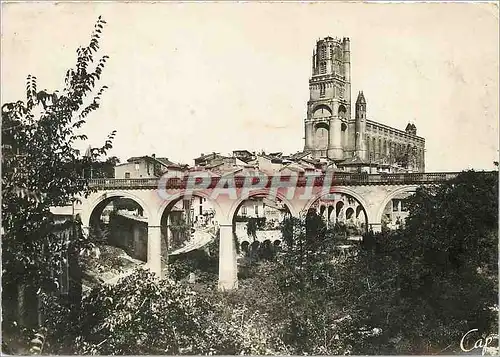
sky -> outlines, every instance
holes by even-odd
[[[117,135],[110,153],[123,161],[130,157],[153,154],[192,165],[193,159],[203,153],[215,152],[228,153],[240,149],[255,151],[294,153],[303,149],[306,106],[309,96],[308,81],[311,75],[311,54],[317,40],[326,36],[350,38],[352,98],[362,89],[366,98],[368,119],[404,130],[408,122],[415,123],[418,135],[426,138],[426,171],[457,171],[470,168],[491,170],[498,159],[499,63],[498,7],[492,4],[466,3],[408,3],[404,4],[350,3],[182,3],[178,2],[150,3],[2,3],[1,104],[25,98],[25,81],[28,74],[36,75],[39,89],[62,89],[65,72],[75,64],[77,48],[88,43],[95,22],[100,14],[107,22],[100,42],[101,54],[111,56],[104,70],[101,83],[110,87],[103,96],[101,107],[90,115],[84,128],[90,140],[84,146],[100,146],[111,131],[116,129]]]

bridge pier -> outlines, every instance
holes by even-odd
[[[238,288],[237,269],[237,258],[235,242],[233,236],[233,224],[220,224],[219,229],[220,236],[219,249],[219,277],[218,286],[219,290],[230,290]]]
[[[161,255],[161,226],[148,226],[148,232],[147,255],[147,266],[149,270],[155,274],[160,278],[162,278]]]

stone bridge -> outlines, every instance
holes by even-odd
[[[285,205],[291,215],[298,216],[312,208],[316,202],[336,194],[342,194],[357,201],[357,206],[362,207],[368,227],[376,231],[380,231],[383,212],[385,208],[394,198],[403,197],[414,192],[418,186],[438,183],[456,177],[459,173],[420,173],[388,174],[326,173],[310,175],[290,176],[274,176],[262,178],[251,178],[249,182],[245,177],[233,176],[229,178],[217,176],[211,177],[203,185],[199,184],[203,179],[188,177],[189,176],[165,179],[93,179],[90,184],[95,190],[86,198],[81,198],[81,202],[75,206],[75,213],[79,214],[85,229],[89,229],[99,218],[105,206],[117,198],[129,198],[141,206],[148,222],[147,267],[157,275],[162,276],[161,253],[162,227],[168,225],[168,215],[176,203],[190,195],[208,199],[215,211],[215,219],[218,223],[220,231],[219,285],[221,289],[237,288],[237,272],[235,243],[233,238],[234,218],[243,202],[252,196],[273,196]],[[249,183],[254,186],[249,189],[244,187]]]

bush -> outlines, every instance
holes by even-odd
[[[69,354],[180,354],[222,354],[226,355],[249,354],[281,354],[284,350],[279,339],[270,325],[266,314],[255,310],[241,302],[233,304],[227,302],[229,294],[219,292],[215,289],[203,289],[200,294],[184,284],[170,280],[157,280],[154,275],[140,268],[133,274],[121,280],[114,286],[101,286],[93,290],[84,298],[79,315],[74,315],[55,298],[49,297],[45,300],[44,311],[52,313],[47,315],[46,325],[50,331],[47,350],[54,353],[63,351]]]
[[[153,275],[139,269],[136,273],[122,280],[115,286],[110,287],[106,286],[94,290],[84,299],[82,309],[82,318],[80,322],[80,334],[76,339],[77,352],[83,354],[193,354],[204,353],[210,343],[212,336],[206,333],[208,327],[207,317],[214,313],[207,301],[197,298],[196,294],[185,287],[170,280],[157,281]]]
[[[438,352],[448,347],[459,351],[458,346],[461,336],[474,327],[486,334],[490,334],[497,330],[496,317],[492,309],[498,302],[498,267],[497,263],[498,231],[498,175],[470,172],[462,172],[457,178],[438,186],[419,188],[414,196],[408,199],[410,213],[404,228],[395,231],[366,235],[357,257],[345,266],[345,274],[351,277],[351,281],[343,283],[342,289],[351,297],[355,297],[352,308],[358,310],[358,325],[382,329],[380,336],[364,338],[364,344],[358,344],[355,353],[373,353],[375,345],[378,353],[393,354],[426,354]]]

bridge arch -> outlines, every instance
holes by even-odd
[[[329,192],[321,191],[314,197],[308,201],[301,212],[301,215],[305,214],[315,207],[316,202],[320,202],[329,195],[337,193],[345,195],[347,200],[345,202],[342,200],[336,200],[335,202],[328,206],[328,208],[332,207],[332,211],[328,210],[327,223],[331,222],[335,225],[337,221],[347,223],[350,219],[354,218],[359,229],[366,230],[370,226],[373,215],[371,212],[369,203],[362,194],[344,186],[332,187]],[[320,216],[325,216],[320,214]],[[334,216],[332,220],[332,215]]]
[[[247,198],[239,198],[233,203],[228,212],[228,217],[229,222],[232,222],[236,214],[243,203],[252,197],[260,197],[269,195],[269,189],[259,189],[261,190],[256,190],[249,193]],[[291,216],[297,216],[298,214],[296,211],[294,206],[291,201],[286,198],[285,195],[279,191],[275,194],[275,198],[284,204],[287,208]]]
[[[154,249],[150,244],[150,235],[155,218],[153,214],[154,201],[148,201],[149,195],[144,193],[148,191],[136,191],[111,190],[107,191],[102,191],[92,194],[81,202],[81,206],[78,213],[80,216],[84,232],[105,239],[106,244],[122,249],[129,255],[148,264],[151,262],[151,256]],[[107,206],[112,203],[113,205],[113,210],[125,210],[115,216],[111,216],[111,211],[107,219],[103,214]],[[130,210],[139,210],[136,213],[130,212]]]
[[[209,193],[204,190],[198,190],[200,191],[195,191],[191,194],[187,194],[183,192],[180,192],[172,195],[170,199],[162,202],[158,209],[156,213],[160,224],[162,218],[164,214],[173,208],[182,198],[187,197],[191,198],[196,197],[200,197],[205,199],[210,202],[210,205],[214,208],[215,212],[215,219],[220,223],[224,223],[225,219],[224,211],[221,207],[217,200],[214,200]]]
[[[403,186],[398,188],[387,194],[378,207],[377,214],[376,212],[375,222],[381,222],[382,220],[383,213],[387,205],[390,202],[394,199],[403,194],[410,194],[415,193],[415,192],[419,186],[417,185],[411,185],[407,186]]]
[[[161,249],[160,259],[164,259],[168,262],[166,255],[175,252],[176,250],[183,249],[190,244],[197,241],[203,245],[213,238],[213,232],[206,229],[209,227],[217,227],[223,217],[219,204],[204,190],[196,190],[193,192],[180,191],[172,195],[167,199],[163,199],[159,202],[156,213],[158,220],[158,224]],[[188,230],[178,229],[180,225],[187,225]],[[214,214],[205,215],[206,212],[213,212]],[[166,272],[164,266],[162,266],[162,272]],[[182,203],[182,207],[177,204]],[[203,216],[199,222],[200,216]],[[185,200],[189,202],[183,202]]]
[[[109,203],[118,198],[126,198],[135,201],[142,208],[148,219],[148,222],[153,222],[154,218],[152,215],[151,204],[149,204],[139,196],[129,191],[104,191],[99,194],[96,198],[92,199],[83,205],[80,215],[81,220],[84,227],[87,228],[91,226],[91,218],[95,210],[99,206],[103,204],[107,201]]]
[[[344,186],[339,186],[331,188],[329,192],[321,192],[317,194],[311,199],[308,201],[301,212],[303,214],[307,213],[312,207],[314,203],[320,200],[333,193],[338,193],[345,194],[352,197],[357,200],[366,212],[368,221],[370,221],[370,212],[368,212],[368,206],[366,201],[363,196],[358,193],[354,190]]]

